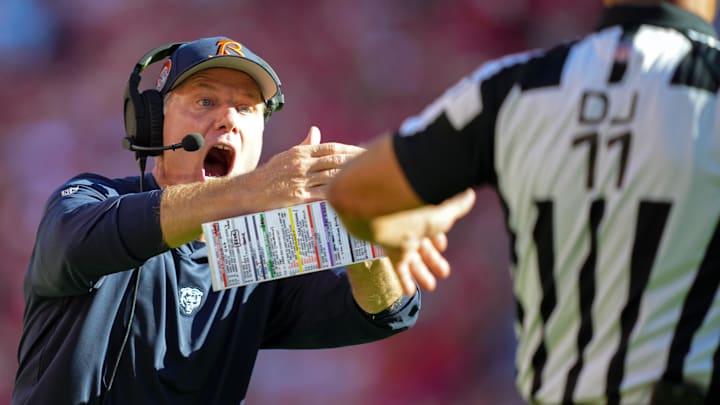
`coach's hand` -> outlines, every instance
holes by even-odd
[[[252,174],[255,182],[260,183],[257,188],[265,191],[262,196],[263,206],[267,209],[285,207],[298,204],[325,199],[328,184],[344,163],[364,151],[362,147],[338,143],[321,143],[321,135],[319,129],[313,125],[309,131],[306,137],[300,144],[274,156],[265,164],[256,169]]]

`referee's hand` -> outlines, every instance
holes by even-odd
[[[429,291],[435,290],[437,283],[436,278],[447,278],[450,273],[450,264],[442,255],[447,246],[447,239],[445,233],[449,231],[456,221],[471,211],[475,201],[475,194],[473,190],[469,189],[437,205],[427,206],[378,218],[378,222],[371,224],[376,226],[377,236],[376,242],[380,244],[391,261],[395,271],[406,295],[411,296],[415,293],[416,283],[422,288]]]

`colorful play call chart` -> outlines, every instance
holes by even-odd
[[[217,291],[229,288],[303,274],[383,257],[382,249],[378,246],[355,238],[347,233],[336,213],[325,200],[300,205],[206,223],[202,225],[210,263],[213,290]]]

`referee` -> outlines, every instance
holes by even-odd
[[[381,138],[337,176],[328,197],[351,231],[388,247],[412,249],[422,237],[447,228],[462,214],[438,215],[433,206],[467,188],[487,185],[497,189],[503,203],[511,244],[511,271],[517,311],[516,385],[524,399],[531,403],[720,404],[720,103],[720,49],[712,23],[716,9],[715,0],[639,1],[607,0],[598,29],[580,39],[545,50],[512,55],[485,64],[458,83],[418,115],[406,120],[395,135]],[[398,271],[409,292],[416,280],[422,288],[433,289],[436,276],[447,276],[447,272],[430,274],[419,257],[409,254]],[[416,215],[410,227],[392,228],[392,214],[401,211]],[[466,193],[455,199],[466,211],[471,200]]]

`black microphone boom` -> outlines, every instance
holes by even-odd
[[[173,150],[182,148],[187,151],[197,151],[203,146],[204,140],[200,134],[193,133],[185,136],[180,143],[178,143],[166,146],[159,146],[155,147],[151,146],[142,146],[134,144],[133,140],[130,136],[123,139],[123,147],[128,150],[138,152],[158,152],[166,150]]]
[[[187,151],[196,151],[203,147],[204,142],[204,138],[200,135],[196,133],[186,135],[182,140],[181,143],[183,149]]]

